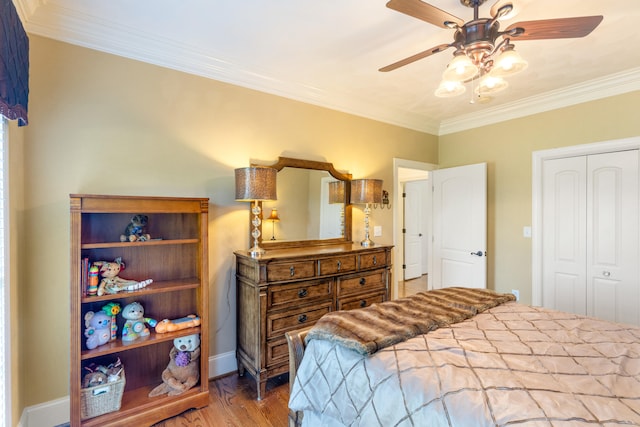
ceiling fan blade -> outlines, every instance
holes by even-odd
[[[447,44],[442,44],[427,50],[421,52],[394,63],[386,66],[379,69],[380,72],[386,72],[391,71],[419,60],[434,54],[446,50],[453,45]]]
[[[390,0],[386,5],[387,7],[437,26],[444,28],[450,28],[450,26],[446,25],[446,22],[456,23],[460,27],[465,24],[463,20],[431,5],[420,0]]]
[[[560,39],[558,38],[576,38],[583,37],[591,33],[600,23],[603,20],[603,16],[586,16],[584,17],[562,18],[545,20],[525,21],[515,23],[508,27],[504,32],[507,33],[518,28],[522,28],[525,32],[513,35],[519,40]]]

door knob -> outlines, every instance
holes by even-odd
[[[475,252],[471,252],[471,255],[473,255],[481,257],[483,256],[483,252],[482,251],[479,251]]]

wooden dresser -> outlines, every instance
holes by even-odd
[[[246,251],[235,251],[237,266],[237,354],[239,375],[243,375],[247,370],[256,382],[258,400],[265,394],[266,383],[269,378],[288,372],[289,366],[287,342],[284,333],[291,330],[313,325],[323,314],[336,310],[345,310],[363,307],[388,300],[391,263],[391,246],[378,246],[363,248],[357,244],[339,244],[304,248],[272,249],[260,258],[251,258]]]

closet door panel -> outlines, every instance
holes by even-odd
[[[544,161],[543,169],[544,179],[542,198],[543,212],[542,216],[544,232],[543,241],[543,271],[542,302],[545,307],[586,315],[586,159],[582,157],[567,158]]]
[[[640,293],[638,261],[639,252],[638,243],[639,230],[638,225],[638,190],[638,150],[627,151],[587,156],[587,165],[587,314],[609,320],[634,324],[639,324]]]

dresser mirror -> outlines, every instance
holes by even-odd
[[[331,163],[280,157],[277,163],[268,166],[278,169],[277,180],[277,194],[278,200],[262,202],[261,246],[265,249],[322,245],[351,242],[351,207],[349,203],[350,181],[352,175],[337,171]]]

